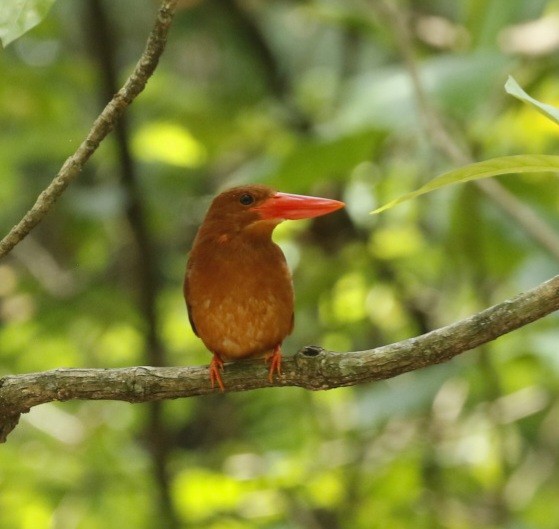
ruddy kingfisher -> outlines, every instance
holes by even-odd
[[[224,362],[259,356],[264,356],[269,363],[269,381],[273,381],[274,373],[281,374],[281,344],[292,331],[294,322],[294,295],[291,275],[282,251],[272,240],[272,231],[281,221],[317,217],[342,208],[344,203],[336,200],[278,192],[264,185],[244,185],[227,190],[215,197],[195,238],[188,261],[184,284],[184,292],[190,323],[194,332],[213,354],[210,366],[210,379],[213,388],[217,384],[223,392],[225,388],[221,375]]]

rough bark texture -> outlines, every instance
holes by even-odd
[[[223,378],[227,391],[243,391],[272,386],[297,386],[313,390],[324,390],[394,377],[403,373],[447,361],[455,356],[541,318],[559,309],[559,275],[529,291],[458,322],[420,336],[370,350],[344,353],[326,351],[319,347],[311,346],[302,349],[293,356],[284,359],[282,375],[271,383],[267,379],[267,368],[263,361],[255,360],[226,364]],[[208,367],[150,367],[141,366],[119,369],[59,369],[38,373],[0,377],[0,442],[5,441],[8,434],[17,424],[20,414],[41,403],[74,399],[89,400],[119,400],[134,403],[197,396],[217,391],[210,388]]]

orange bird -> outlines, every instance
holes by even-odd
[[[214,355],[210,364],[210,377],[212,388],[217,384],[224,390],[221,372],[224,360],[236,360],[256,356],[265,356],[270,363],[269,379],[272,383],[274,372],[281,374],[281,343],[293,330],[294,312],[294,297],[291,277],[283,252],[271,239],[274,228],[283,220],[310,218],[326,214],[345,206],[341,201],[278,192],[264,185],[248,185],[233,188],[218,195],[213,201],[197,234],[189,257],[184,284],[184,292],[190,323],[194,332]]]

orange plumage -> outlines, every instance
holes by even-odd
[[[281,373],[281,344],[293,328],[294,303],[292,281],[283,253],[271,238],[274,229],[282,220],[316,217],[343,207],[343,202],[326,199],[281,193],[262,185],[248,185],[234,188],[220,194],[214,199],[196,236],[188,262],[184,285],[184,293],[190,322],[194,331],[214,355],[209,369],[213,388],[216,383],[224,390],[220,372],[223,368],[223,361],[266,355],[270,362],[270,382],[275,372]]]

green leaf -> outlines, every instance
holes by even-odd
[[[0,40],[4,47],[41,22],[46,16],[55,0],[2,0],[0,3]]]
[[[540,102],[530,96],[524,91],[513,77],[509,76],[507,81],[505,84],[505,89],[507,93],[528,104],[534,108],[540,113],[557,124],[559,124],[559,109],[551,105]]]
[[[512,173],[559,172],[559,156],[551,155],[515,155],[496,158],[471,164],[445,173],[435,178],[415,191],[403,195],[374,210],[371,214],[376,214],[389,209],[400,203],[410,200],[419,196],[452,184],[460,183]]]

